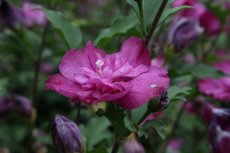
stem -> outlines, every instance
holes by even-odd
[[[117,141],[113,144],[113,147],[111,153],[117,153],[119,149],[119,143],[121,142]]]
[[[157,24],[159,21],[165,7],[168,1],[169,0],[162,0],[162,2],[154,19],[152,23],[152,25],[149,31],[145,37],[145,42],[147,47],[148,45],[148,44],[151,38],[153,33],[156,28]]]
[[[35,66],[34,77],[32,93],[33,95],[33,101],[35,107],[37,103],[37,92],[38,88],[39,76],[39,72],[41,64],[42,58],[43,49],[45,45],[45,41],[46,41],[45,39],[48,28],[48,25],[47,25],[44,30],[42,34],[41,42],[40,47],[38,51],[38,53],[37,57],[35,61]]]
[[[77,116],[76,121],[78,125],[80,123],[81,109],[81,103],[79,103],[76,105],[77,109]]]

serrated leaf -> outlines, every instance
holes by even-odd
[[[100,31],[99,35],[95,41],[96,45],[101,47],[103,46],[114,37],[117,35],[126,33],[128,30],[132,29],[136,25],[138,21],[134,14],[129,16],[121,17],[120,17],[115,20],[111,25],[111,27],[104,29]]]
[[[136,132],[137,130],[137,125],[128,118],[128,116],[125,116],[124,121],[125,126],[128,130],[132,132]]]
[[[165,124],[163,122],[154,120],[150,120],[152,121],[149,121],[142,126],[140,128],[141,131],[149,132],[147,131],[151,128],[154,128],[159,135],[162,139],[165,139]]]
[[[64,40],[68,48],[74,48],[79,47],[82,41],[82,33],[79,27],[68,22],[63,16],[60,12],[56,12],[51,10],[47,10],[46,8],[45,12],[49,21],[50,21],[53,26],[60,34]]]
[[[140,17],[139,8],[137,2],[134,0],[126,0],[128,4],[130,4],[132,7],[138,18]]]
[[[132,110],[131,112],[131,116],[132,120],[136,123],[140,120],[147,110],[148,109],[147,106],[148,103],[145,103],[145,104],[137,108]]]
[[[126,136],[130,133],[129,129],[126,127],[125,122],[125,111],[123,109],[119,109],[113,108],[111,109],[106,112],[106,116],[108,120],[109,120],[112,125],[113,126],[116,137],[119,138]]]
[[[183,5],[185,6],[174,7],[176,8],[171,8],[165,11],[164,12],[162,15],[158,24],[158,26],[168,18],[173,15],[177,13],[182,10],[187,9],[191,9],[194,7]]]
[[[190,93],[191,88],[188,87],[180,88],[176,86],[171,86],[168,90],[168,98],[169,102],[182,101],[186,101],[186,95],[187,97]]]
[[[109,136],[108,130],[107,129],[110,124],[106,118],[104,117],[96,117],[98,118],[93,118],[87,123],[85,127],[82,124],[80,127],[81,131],[83,132],[86,139],[86,144],[87,150],[91,150],[95,145],[103,140]]]

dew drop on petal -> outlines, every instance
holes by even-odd
[[[150,88],[156,88],[158,86],[156,84],[152,84],[151,83]]]

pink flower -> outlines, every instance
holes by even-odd
[[[217,69],[225,73],[230,75],[230,61],[221,61],[223,62],[219,62],[214,65]]]
[[[35,25],[45,26],[47,24],[47,20],[46,15],[42,10],[44,8],[40,5],[31,4],[26,2],[26,3],[23,4],[22,11],[23,20],[24,24],[28,27],[33,27]]]
[[[184,5],[188,5],[193,7],[193,9],[187,9],[180,12],[182,13],[179,13],[179,16],[184,17],[186,17],[198,20],[200,24],[204,29],[207,34],[210,35],[215,35],[219,33],[221,27],[220,22],[216,16],[210,11],[206,8],[206,6],[202,4],[202,3],[197,0],[175,0],[173,4],[173,7],[176,7]]]
[[[63,58],[59,66],[60,73],[52,76],[46,81],[46,88],[53,90],[75,102],[79,102],[82,101],[89,104],[93,104],[105,101],[112,101],[116,103],[120,106],[126,109],[133,109],[142,105],[153,98],[159,97],[161,93],[167,89],[169,85],[169,79],[167,72],[164,68],[156,67],[151,66],[151,60],[147,49],[144,44],[143,40],[135,37],[131,37],[124,42],[119,53],[107,54],[102,50],[97,48],[90,42],[88,42],[85,48],[79,50],[73,49],[67,52]]]
[[[230,77],[223,77],[219,79],[207,78],[201,79],[198,83],[198,88],[201,92],[218,100],[223,101],[230,101]],[[230,69],[229,67],[230,61],[224,61],[217,63],[214,65],[216,68],[224,73],[229,75],[230,73]]]
[[[230,101],[230,77],[223,77],[225,78],[216,79],[210,78],[206,78],[199,80],[198,84],[198,88],[201,92],[218,100],[225,101]]]

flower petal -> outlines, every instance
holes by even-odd
[[[219,70],[225,73],[230,75],[230,61],[221,61],[223,62],[216,63],[214,66]]]
[[[129,92],[129,93],[120,99],[117,100],[117,104],[126,109],[130,110],[140,106],[147,102],[153,98],[159,97],[161,93],[166,91],[169,85],[169,78],[167,74],[167,72],[164,68],[156,67],[151,67],[151,68],[150,72],[144,73],[139,76],[131,81],[130,82],[131,88]]]
[[[205,31],[208,35],[215,35],[219,33],[221,28],[220,22],[216,16],[210,11],[206,10],[200,17],[199,20],[201,26],[204,27]]]
[[[201,80],[199,80],[198,84],[198,88],[200,92],[201,92],[218,100],[225,101],[229,101],[230,99],[230,78],[226,77],[219,79],[205,78]]]
[[[147,65],[145,66],[150,66],[151,64],[151,59],[147,49],[143,40],[139,38],[135,37],[130,37],[130,38],[126,40],[123,44],[119,53],[119,57],[120,56],[127,59],[131,65],[136,66],[142,64]]]
[[[76,101],[80,99],[79,97],[85,97],[90,93],[87,91],[82,91],[81,87],[77,84],[76,84],[71,81],[67,79],[62,75],[61,74],[57,74],[50,77],[49,78],[46,82],[45,87],[46,85],[46,89],[55,91],[60,94],[67,97],[72,100],[74,100]]]
[[[103,57],[105,53],[101,50],[96,48],[91,42],[88,42],[85,48],[84,48],[79,51],[78,51],[75,49],[73,49],[67,52],[63,58],[59,66],[60,71],[62,75],[71,80],[75,82],[77,81],[80,80],[75,78],[81,78],[81,80],[85,80],[89,78],[88,77],[85,73],[84,69],[81,68],[86,68],[93,71],[94,73],[96,70],[96,64],[95,64],[97,60],[102,58]]]

